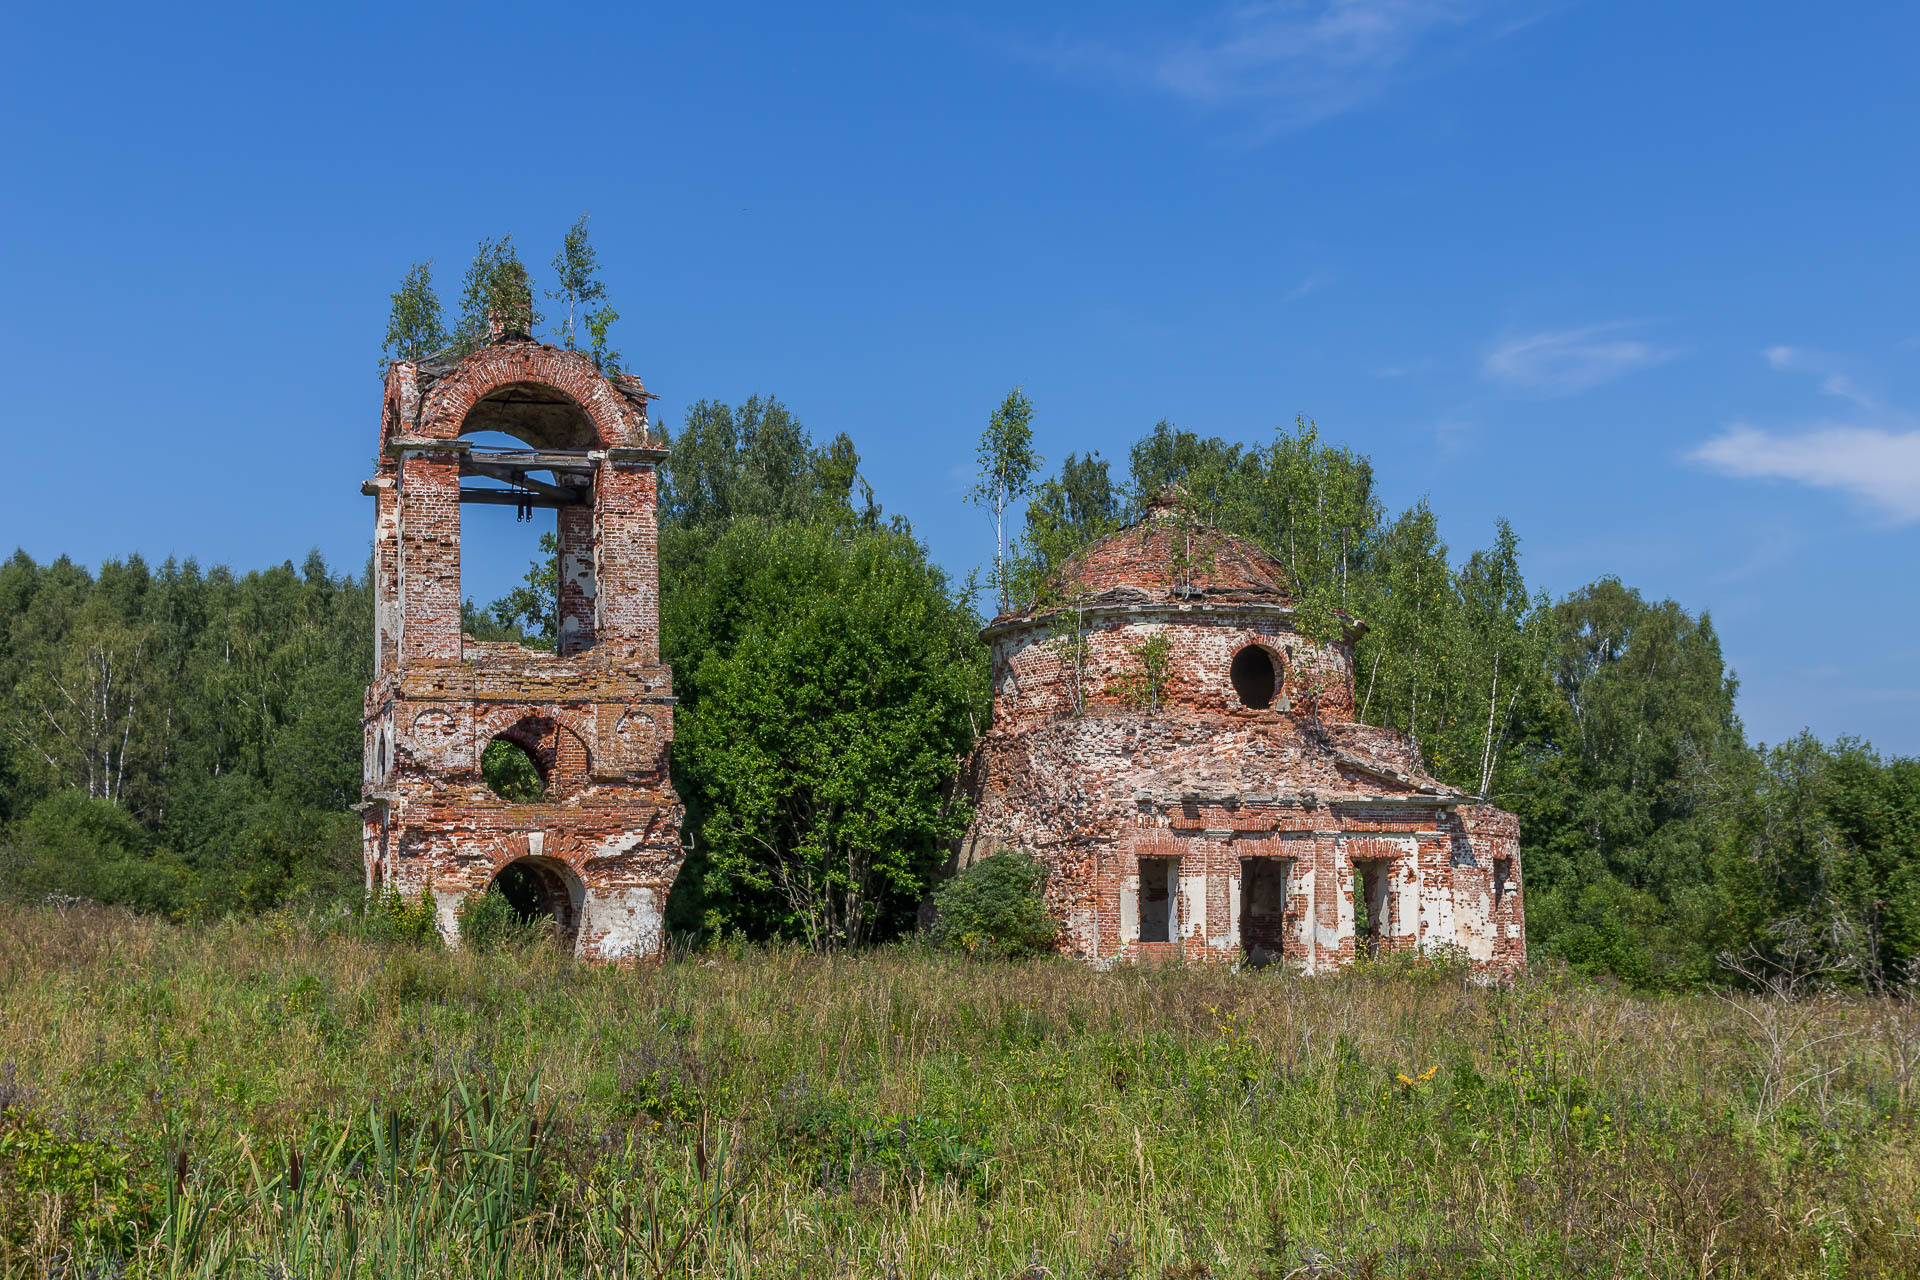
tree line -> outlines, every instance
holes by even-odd
[[[990,711],[981,615],[1048,597],[1063,561],[1175,484],[1191,517],[1254,539],[1286,567],[1306,628],[1328,634],[1364,619],[1354,657],[1360,718],[1409,733],[1435,775],[1521,816],[1531,954],[1647,986],[1682,986],[1725,977],[1724,958],[1898,982],[1920,956],[1920,761],[1884,758],[1859,740],[1750,745],[1734,709],[1737,689],[1710,618],[1604,578],[1555,602],[1525,583],[1516,531],[1498,522],[1487,545],[1456,556],[1425,501],[1391,514],[1377,495],[1370,462],[1300,419],[1254,445],[1158,424],[1129,445],[1122,469],[1101,455],[1071,455],[1049,473],[1034,448],[1032,404],[1017,390],[989,416],[973,498],[994,522],[985,578],[950,581],[901,517],[884,514],[844,433],[818,441],[778,399],[696,403],[670,439],[661,504],[662,642],[680,700],[672,770],[688,809],[689,858],[669,906],[670,925],[693,939],[794,937],[822,947],[878,942],[910,930],[969,815],[955,777]],[[62,558],[43,565],[17,551],[0,569],[0,883],[9,895],[88,897],[187,918],[358,895],[361,694],[371,674],[371,578],[308,559],[248,574],[130,556],[89,571]],[[554,567],[550,540],[520,586],[492,603],[465,602],[465,627],[479,638],[552,644]],[[583,218],[554,262],[561,301],[613,362]],[[490,242],[477,257],[459,330],[471,341],[495,291],[530,308],[533,286],[517,259]],[[451,342],[418,267],[396,295],[388,355],[432,355],[407,343]]]

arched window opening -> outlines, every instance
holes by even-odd
[[[496,796],[510,804],[536,803],[544,797],[546,786],[544,777],[534,757],[520,744],[501,736],[490,741],[482,753],[481,772],[484,782]]]
[[[570,942],[577,928],[579,903],[582,895],[576,892],[577,881],[565,866],[544,858],[521,858],[502,867],[492,882],[523,925],[551,921],[558,937],[564,942]]]
[[[1273,659],[1266,649],[1258,645],[1249,645],[1233,655],[1230,671],[1231,682],[1242,704],[1251,709],[1266,709],[1272,705],[1277,688],[1277,673]]]
[[[592,646],[595,581],[593,544],[594,464],[590,454],[600,438],[590,415],[566,393],[541,383],[516,383],[498,387],[474,404],[460,425],[459,435],[469,446],[461,458],[461,504],[511,508],[513,516],[471,521],[462,531],[463,630],[476,641],[576,654]]]

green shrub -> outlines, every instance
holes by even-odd
[[[547,919],[525,920],[495,885],[490,885],[484,894],[468,900],[459,911],[459,933],[463,945],[480,953],[517,948],[551,940],[553,923]]]
[[[432,898],[424,891],[416,898],[409,900],[390,884],[384,892],[369,899],[361,916],[359,932],[367,941],[425,945],[439,942],[437,912]]]
[[[0,1246],[0,1255],[25,1246],[34,1235],[34,1214],[47,1200],[76,1237],[110,1241],[119,1247],[129,1243],[151,1189],[137,1186],[129,1168],[129,1153],[103,1139],[63,1136],[23,1109],[16,1107],[0,1112],[0,1186],[12,1188],[0,1196]]]
[[[64,790],[45,798],[14,825],[5,848],[0,848],[0,889],[23,901],[82,899],[166,915],[180,911],[191,871],[169,852],[158,848],[130,814],[110,800],[90,798],[79,790]]]
[[[935,943],[969,953],[1010,957],[1043,953],[1052,950],[1057,930],[1044,901],[1045,870],[1030,854],[1014,851],[1000,851],[963,870],[934,895],[935,919],[931,932]]]

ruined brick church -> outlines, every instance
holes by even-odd
[[[1516,818],[1432,779],[1408,736],[1354,719],[1353,647],[1362,625],[1345,619],[1343,637],[1320,644],[1301,631],[1282,566],[1253,543],[1196,523],[1170,490],[1133,526],[1101,539],[1068,561],[1045,595],[1053,604],[997,617],[982,634],[993,650],[993,715],[976,759],[978,808],[960,858],[964,864],[1000,849],[1028,850],[1048,869],[1047,898],[1065,951],[1097,964],[1172,957],[1285,964],[1307,973],[1328,971],[1362,954],[1451,948],[1492,974],[1523,965],[1525,950]]]
[[[659,466],[667,451],[648,429],[647,392],[637,377],[601,375],[587,354],[499,336],[463,358],[392,364],[385,382],[377,473],[362,489],[376,500],[374,565],[376,670],[364,707],[364,854],[368,889],[431,895],[445,936],[455,938],[460,905],[495,883],[521,913],[547,915],[581,958],[622,961],[656,955],[663,945],[665,899],[682,863],[681,806],[667,774],[674,708],[670,670],[660,662],[656,507]],[[558,567],[556,651],[477,642],[461,630],[461,513],[463,504],[555,510]],[[538,798],[503,799],[482,778],[482,756],[496,739],[520,748],[540,775]],[[526,448],[483,448],[465,438],[490,431],[510,435]]]
[[[1407,736],[1355,721],[1351,648],[1360,624],[1328,644],[1302,633],[1281,566],[1252,543],[1197,524],[1166,494],[1138,522],[1074,556],[1047,594],[1057,604],[998,617],[982,633],[993,652],[994,712],[971,771],[977,815],[960,854],[963,863],[1004,847],[1030,850],[1049,870],[1047,893],[1065,951],[1096,963],[1176,957],[1280,963],[1321,972],[1367,952],[1456,947],[1489,972],[1525,962],[1516,819],[1432,779]],[[499,334],[469,355],[392,364],[385,381],[376,475],[362,486],[375,500],[375,677],[364,702],[364,852],[367,889],[429,896],[450,942],[463,905],[495,884],[523,916],[548,916],[578,957],[599,961],[645,960],[663,950],[666,899],[682,864],[681,805],[668,775],[674,704],[671,671],[660,661],[657,502],[664,443],[650,431],[646,388],[632,375],[604,376],[585,354]],[[556,649],[479,642],[461,630],[462,506],[554,510],[557,550]],[[481,770],[494,742],[513,744],[538,774],[537,795],[495,793]],[[501,432],[525,447],[484,447],[468,437]]]

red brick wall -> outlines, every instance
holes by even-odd
[[[1152,562],[1170,535],[1166,516],[1144,536],[1130,530],[1092,548],[1069,567],[1067,588],[1099,598],[1081,612],[1002,618],[985,632],[994,650],[994,715],[975,762],[977,808],[961,857],[968,862],[1003,847],[1029,850],[1049,868],[1048,898],[1064,951],[1098,963],[1174,955],[1225,961],[1243,957],[1243,871],[1248,859],[1285,864],[1279,959],[1312,972],[1350,963],[1356,955],[1355,866],[1378,866],[1384,875],[1383,951],[1457,949],[1488,973],[1512,970],[1525,960],[1516,820],[1436,782],[1406,736],[1355,721],[1351,644],[1317,642],[1297,631],[1276,564],[1245,542],[1219,535],[1207,575],[1185,592]],[[1138,940],[1140,859],[1178,858],[1180,922],[1176,941],[1156,945]],[[1244,706],[1230,679],[1233,655],[1256,644],[1275,657],[1281,685],[1270,708]],[[1142,648],[1155,635],[1167,638],[1172,664],[1160,706],[1142,708],[1121,695]],[[1512,890],[1492,900],[1494,857],[1512,858]],[[1085,637],[1078,708],[1068,638],[1076,629]]]
[[[653,462],[614,454],[602,463],[596,476],[593,539],[598,559],[595,569],[597,583],[595,641],[621,656],[648,662],[657,661],[659,650],[657,498],[657,472]]]
[[[459,454],[438,448],[402,450],[399,471],[399,552],[400,660],[403,664],[426,660],[453,661],[460,657],[460,590],[461,574],[459,480]]]
[[[436,376],[423,396],[420,368],[396,363],[388,376],[378,475],[363,488],[375,497],[376,680],[367,693],[364,733],[365,858],[368,887],[431,895],[451,939],[460,904],[484,889],[507,862],[532,858],[544,883],[565,891],[576,953],[590,959],[631,961],[659,954],[666,900],[684,856],[679,833],[683,812],[666,770],[673,725],[672,671],[659,664],[655,449],[647,435],[638,379],[617,390],[582,355],[529,343],[504,343],[483,349]],[[558,654],[465,641],[460,632],[460,433],[472,408],[501,386],[544,385],[577,402],[592,423],[599,445],[594,507],[563,507],[557,524],[563,568],[558,602],[564,642]],[[519,741],[545,770],[546,792],[537,804],[508,804],[484,785],[480,755],[496,735]]]

